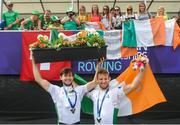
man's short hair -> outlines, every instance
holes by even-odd
[[[60,75],[60,76],[70,74],[68,73],[72,73],[72,75],[74,75],[71,68],[65,68],[61,70]]]
[[[98,70],[100,71],[97,72],[97,75],[101,74],[105,74],[109,75],[109,73],[106,69],[102,68]]]

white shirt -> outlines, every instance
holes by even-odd
[[[67,86],[61,87],[51,84],[50,85],[48,89],[48,93],[49,92],[57,108],[58,115],[59,121],[59,122],[68,124],[72,124],[80,121],[80,116],[81,102],[82,98],[83,100],[83,96],[87,91],[88,93],[87,86],[85,85],[83,85],[75,87],[74,90],[76,91],[77,95],[77,101],[75,107],[75,112],[73,113],[69,110],[71,110],[71,107],[69,103],[66,95],[64,89],[65,88],[72,103],[76,102],[75,101],[75,93],[71,91],[74,89],[70,86]]]
[[[93,103],[94,107],[93,105],[94,116],[95,124],[109,124],[113,124],[113,118],[117,116],[113,116],[114,114],[114,110],[116,107],[117,109],[120,102],[120,98],[122,98],[125,94],[123,90],[123,84],[120,84],[116,87],[115,88],[113,84],[111,87],[111,83],[114,84],[112,79],[112,81],[108,84],[110,84],[108,93],[106,94],[102,107],[100,116],[101,120],[100,123],[97,120],[98,115],[97,111],[98,97],[99,99],[99,108],[102,101],[103,97],[106,91],[107,90],[103,90],[98,86],[93,90],[87,94],[88,97],[92,99]]]

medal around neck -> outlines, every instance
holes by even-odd
[[[68,95],[68,93],[64,87],[63,87],[65,94],[69,104],[70,104],[71,109],[69,110],[74,114],[76,109],[75,108],[77,101],[77,94],[75,90],[73,91],[75,95],[75,98],[73,103],[72,101]]]
[[[74,114],[76,109],[75,108],[71,108],[70,111]]]
[[[99,117],[96,118],[97,120],[99,124],[101,122],[101,118]]]

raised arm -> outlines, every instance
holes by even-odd
[[[124,88],[123,89],[124,93],[127,94],[129,93],[138,87],[141,82],[142,79],[144,75],[147,65],[147,64],[149,61],[147,57],[146,57],[144,61],[145,61],[145,63],[144,70],[139,72],[135,78],[134,79],[132,83],[130,84],[125,84]]]
[[[41,77],[41,75],[38,69],[36,63],[35,65],[34,57],[32,57],[32,65],[33,73],[35,80],[41,87],[47,91],[48,91],[48,88],[50,84],[51,83]]]
[[[96,70],[93,80],[87,83],[87,87],[88,91],[89,91],[96,87],[97,83],[97,74],[99,70],[101,65],[104,61],[104,58],[101,58],[103,59],[99,59],[101,60],[97,62]]]

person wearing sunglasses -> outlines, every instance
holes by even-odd
[[[123,21],[126,21],[134,19],[138,19],[137,14],[134,14],[133,9],[134,8],[130,5],[128,5],[126,9],[126,13],[123,17]]]
[[[106,29],[106,30],[110,30],[112,25],[110,19],[111,21],[110,17],[111,19],[110,14],[110,12],[109,7],[110,6],[106,5],[102,7],[104,8],[103,9],[102,16],[103,14],[101,21],[104,25]]]
[[[19,13],[13,10],[13,3],[11,1],[7,1],[6,4],[6,6],[8,10],[4,12],[2,16],[2,20],[6,21],[5,22],[5,25],[4,30],[18,30],[19,24],[18,26],[19,20]]]
[[[115,21],[114,28],[117,30],[122,29],[122,17],[121,10],[119,6],[115,6]]]

